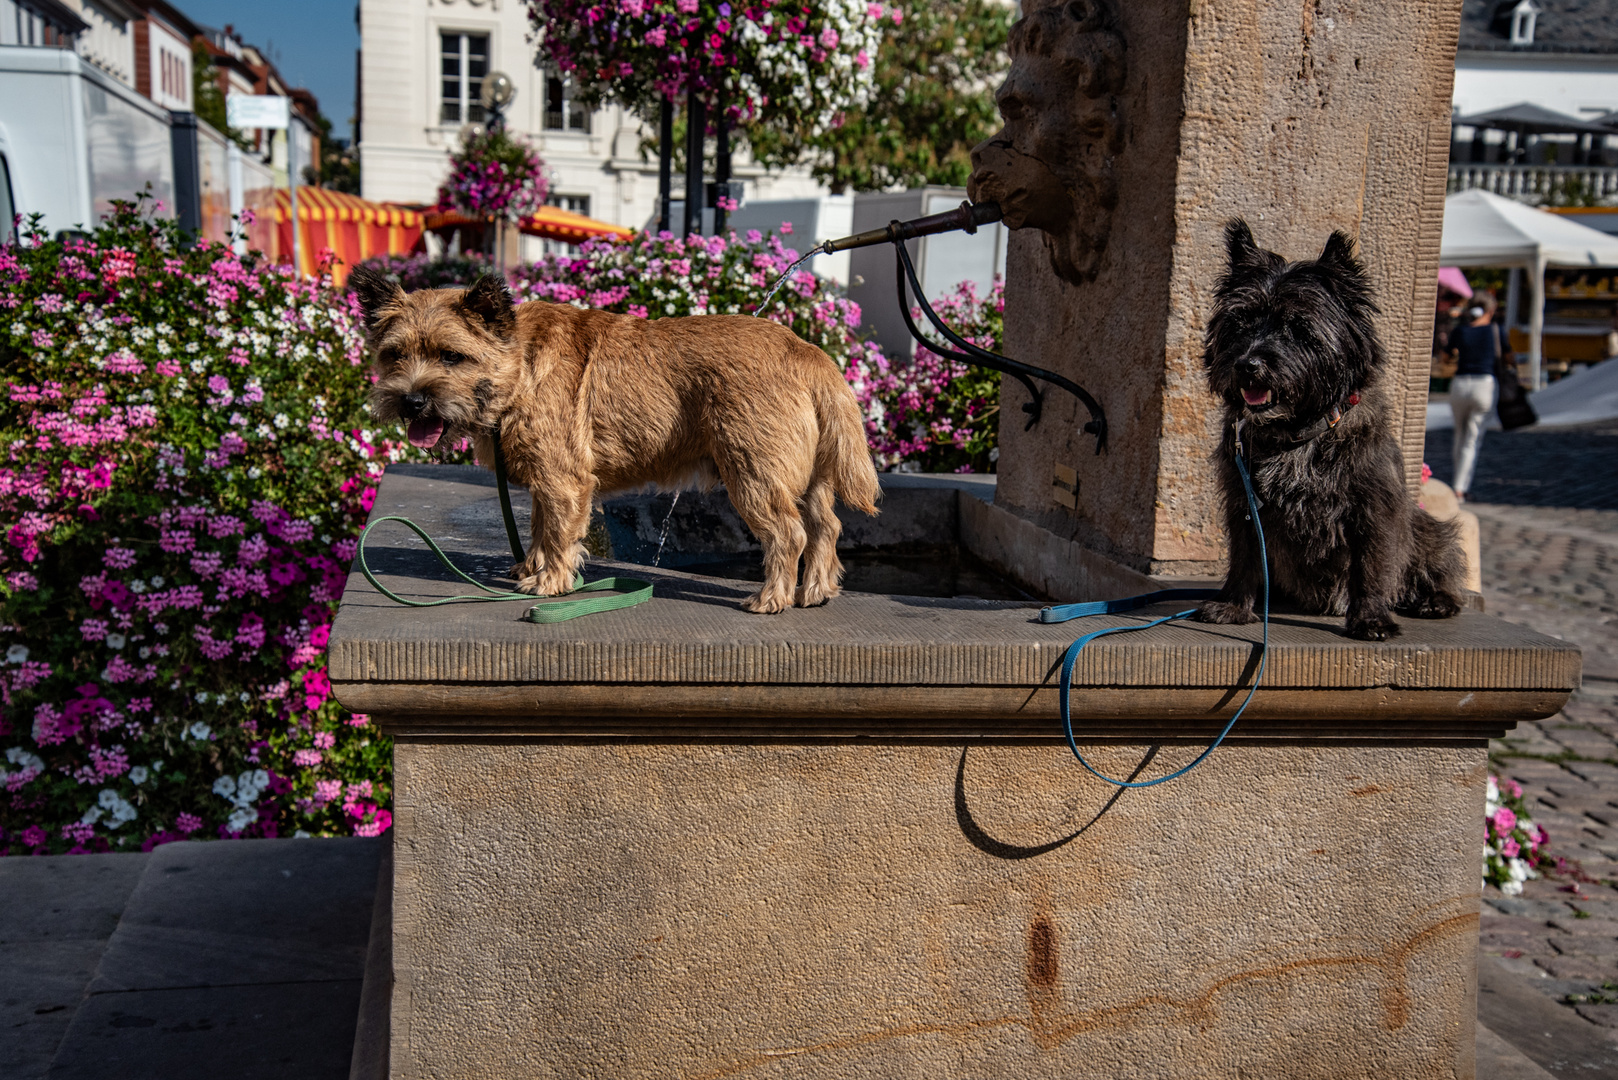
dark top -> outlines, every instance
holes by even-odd
[[[1484,326],[1460,326],[1451,333],[1449,345],[1451,350],[1457,353],[1456,375],[1495,375],[1497,355],[1509,355],[1511,350],[1504,326],[1498,323],[1491,323]],[[1491,336],[1499,342],[1499,350],[1497,354]]]

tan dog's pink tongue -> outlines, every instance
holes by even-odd
[[[445,425],[441,418],[418,418],[410,422],[408,430],[408,437],[411,444],[419,448],[432,448],[442,435]]]

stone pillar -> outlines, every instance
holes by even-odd
[[[1419,479],[1432,313],[1443,210],[1459,0],[1364,5],[1338,2],[1076,0],[1032,4],[1013,42],[1013,68],[1001,93],[1006,129],[979,149],[974,195],[1000,199],[1014,228],[1007,266],[1006,352],[1074,378],[1101,401],[1110,422],[1109,452],[1097,457],[1083,408],[1059,390],[1048,394],[1043,421],[1024,432],[1021,385],[1005,380],[998,503],[1041,526],[1138,571],[1159,575],[1218,574],[1224,546],[1209,458],[1217,442],[1218,411],[1201,372],[1201,338],[1224,256],[1221,230],[1228,218],[1244,215],[1261,245],[1295,259],[1315,257],[1334,228],[1357,237],[1380,304],[1379,330],[1405,389],[1396,423],[1413,489]],[[1077,473],[1076,508],[1067,507],[1073,484],[1052,485],[1058,469]]]

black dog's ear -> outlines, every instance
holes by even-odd
[[[1242,217],[1230,219],[1225,228],[1225,234],[1229,263],[1233,267],[1253,264],[1259,261],[1260,250],[1257,246],[1250,228]]]
[[[509,338],[515,331],[516,326],[512,296],[504,280],[497,275],[485,274],[477,279],[458,301],[458,306],[468,318],[480,320],[490,332],[501,338]]]
[[[347,286],[359,300],[367,329],[375,329],[378,323],[406,296],[396,279],[373,266],[362,264],[355,268],[348,278]]]
[[[1354,241],[1339,229],[1330,235],[1320,256],[1319,262],[1356,273],[1361,272],[1361,267],[1353,254]]]

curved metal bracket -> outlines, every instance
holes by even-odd
[[[893,243],[897,253],[897,283],[899,306],[908,330],[914,339],[934,353],[966,364],[988,367],[1018,379],[1027,390],[1032,400],[1023,405],[1023,410],[1030,415],[1024,430],[1030,429],[1042,416],[1044,395],[1033,383],[1037,379],[1067,391],[1079,399],[1089,411],[1091,419],[1083,425],[1083,430],[1097,437],[1096,454],[1101,454],[1106,447],[1108,428],[1103,410],[1093,397],[1079,385],[1056,373],[1019,362],[981,348],[959,336],[936,314],[924,295],[911,258],[903,240],[895,238]],[[911,316],[906,289],[907,281],[920,307],[933,327],[957,348],[942,347],[924,335]]]

